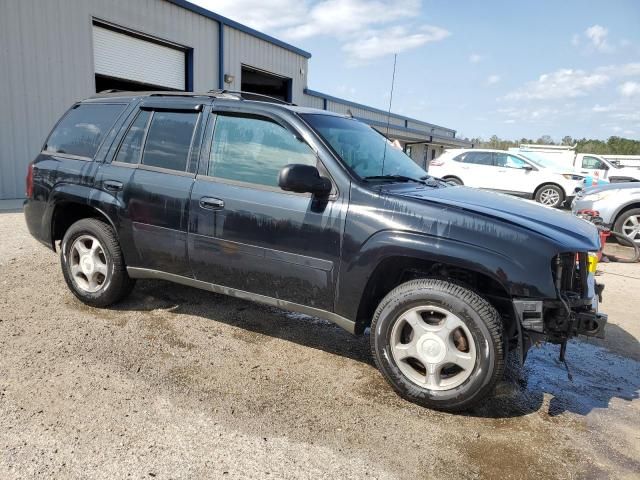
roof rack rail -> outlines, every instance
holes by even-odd
[[[238,90],[218,89],[211,89],[208,93],[218,94],[222,95],[227,94],[236,95],[242,100],[246,100],[263,101],[287,105],[295,106],[295,104],[278,98],[267,95],[257,93]]]
[[[106,94],[111,93],[122,92],[125,90],[115,89],[105,89],[107,90],[103,90],[99,92],[97,93],[99,94]]]

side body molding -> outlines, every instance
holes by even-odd
[[[353,334],[355,330],[355,322],[334,313],[324,310],[266,296],[202,281],[191,278],[155,270],[132,267],[127,267],[127,272],[131,278],[144,279],[154,279],[167,280],[176,283],[242,299],[248,300],[295,312],[323,318],[332,322],[349,332]]]

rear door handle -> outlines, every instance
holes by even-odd
[[[202,197],[199,201],[200,207],[204,209],[215,210],[224,209],[224,202],[223,200],[211,197]]]
[[[119,181],[111,180],[107,180],[103,182],[103,185],[106,190],[113,191],[119,191],[123,189],[123,183]]]

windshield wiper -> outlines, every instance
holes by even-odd
[[[385,181],[385,180],[397,182],[409,182],[424,183],[424,179],[416,179],[411,177],[400,175],[377,175],[373,176],[367,176],[362,179],[367,181],[372,180],[380,180]]]

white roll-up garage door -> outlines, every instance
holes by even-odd
[[[94,56],[95,73],[112,77],[181,90],[185,90],[185,51],[169,47],[94,25],[93,30]]]

